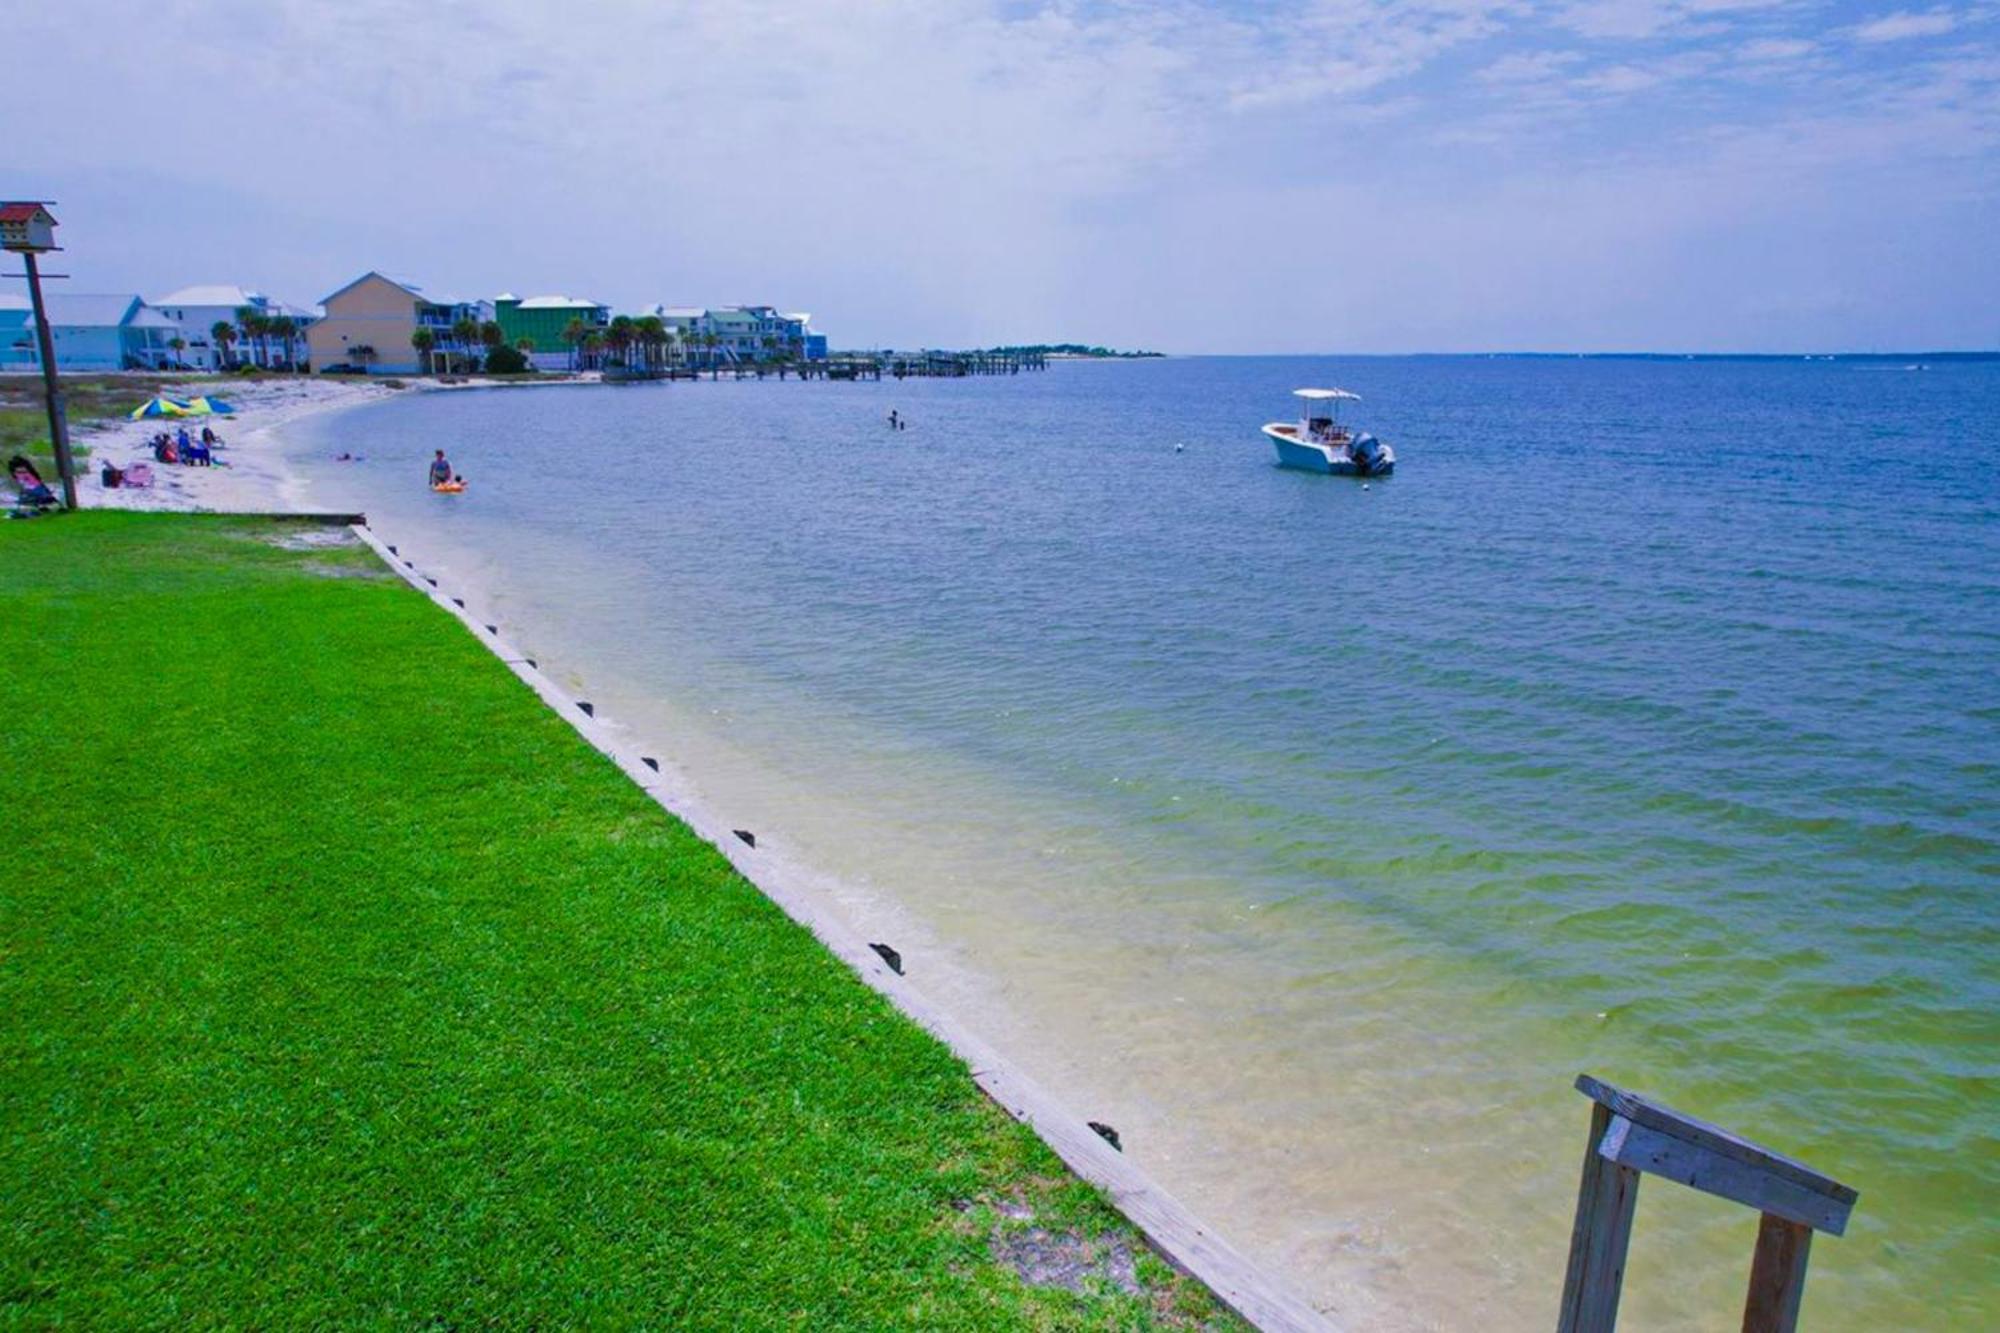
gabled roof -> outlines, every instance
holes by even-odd
[[[119,327],[142,301],[136,294],[107,294],[62,293],[44,295],[44,304],[51,327]]]
[[[574,298],[558,295],[544,295],[525,299],[520,302],[518,308],[523,310],[542,309],[565,309],[592,310],[605,308],[601,303],[579,298]]]
[[[128,327],[148,327],[180,329],[180,323],[161,311],[142,304],[123,323]]]
[[[36,201],[19,201],[0,204],[0,222],[28,222],[40,216],[47,216],[53,222],[53,215],[47,213],[43,205]]]
[[[408,293],[414,299],[425,300],[419,288],[388,277],[378,271],[371,270],[324,297],[319,301],[322,308],[333,300],[372,278],[377,278]]]
[[[264,295],[232,284],[191,285],[149,303],[155,306],[187,306],[236,308],[245,306],[262,307],[269,301]]]

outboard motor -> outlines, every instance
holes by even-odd
[[[1393,457],[1376,437],[1367,433],[1360,433],[1349,448],[1355,462],[1357,474],[1363,476],[1378,475],[1386,471],[1392,464]]]

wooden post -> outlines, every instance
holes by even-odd
[[[1742,1323],[1742,1333],[1794,1333],[1799,1316],[1812,1234],[1812,1228],[1766,1212],[1761,1217]]]
[[[1600,1149],[1614,1119],[1608,1107],[1595,1105],[1584,1159],[1558,1330],[1562,1333],[1612,1333],[1615,1323],[1640,1178],[1640,1172],[1605,1159]]]
[[[1793,1333],[1796,1327],[1813,1230],[1842,1235],[1858,1193],[1801,1163],[1673,1109],[1584,1075],[1575,1083],[1594,1103],[1558,1327],[1560,1333],[1611,1333],[1614,1327],[1640,1173],[1655,1174],[1758,1209],[1762,1215],[1742,1324],[1743,1333]]]
[[[57,467],[66,511],[75,512],[79,506],[74,463],[69,441],[50,323],[45,308],[36,256],[31,250],[22,253],[30,293],[33,316],[37,325],[37,341],[41,362],[52,451]]]

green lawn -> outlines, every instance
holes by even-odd
[[[293,528],[246,520],[91,512],[0,527],[10,601],[0,637],[10,704],[0,746],[9,845],[0,919],[0,1326],[885,1328],[1182,1328],[1226,1325],[1205,1293],[1141,1250],[1131,1230],[980,1094],[948,1051],[892,1010],[588,747],[455,624],[378,566],[364,547],[299,552],[272,543]],[[1137,1289],[1094,1275],[1069,1288],[1029,1285],[1016,1269],[1052,1248],[1107,1273],[1137,1256]]]

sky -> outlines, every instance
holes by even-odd
[[[1501,4],[1279,0],[1261,4],[1029,3],[1022,0],[675,0],[183,3],[178,0],[16,0],[0,32],[0,196],[55,199],[71,290],[164,293],[191,283],[231,282],[306,305],[373,268],[449,296],[562,293],[633,307],[764,302],[811,312],[837,348],[1073,340],[1184,353],[2000,349],[2000,0],[1906,6],[1781,0],[1562,0]]]

